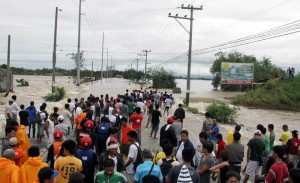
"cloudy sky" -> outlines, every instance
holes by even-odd
[[[208,53],[199,52],[200,49],[207,48],[255,34],[299,20],[300,0],[83,0],[82,5],[81,50],[84,50],[86,59],[85,68],[90,69],[93,61],[95,70],[101,70],[102,33],[105,33],[105,43],[104,68],[106,67],[108,50],[109,66],[112,60],[116,64],[116,69],[123,70],[130,67],[137,68],[135,58],[141,59],[139,63],[139,70],[144,69],[145,57],[137,55],[144,50],[152,50],[148,55],[149,66],[161,66],[178,74],[186,74],[187,70],[188,33],[172,18],[167,17],[169,13],[180,16],[190,15],[189,11],[177,8],[182,4],[187,5],[191,4],[197,7],[203,6],[203,11],[195,11],[194,16],[192,74],[209,75],[209,69],[215,58],[214,54],[220,49],[218,48]],[[74,62],[66,54],[76,52],[77,48],[78,20],[78,8],[79,0],[11,0],[7,1],[1,0],[0,5],[0,64],[6,63],[7,43],[7,35],[12,35],[11,50],[11,65],[16,67],[37,68],[52,68],[52,59],[55,6],[63,10],[59,12],[58,19],[57,55],[57,67],[64,68],[75,68]],[[300,34],[296,33],[285,36],[232,48],[223,49],[222,51],[236,50],[246,54],[254,55],[258,58],[270,57],[273,63],[285,69],[290,66],[294,66],[298,72],[300,68],[299,55]],[[183,25],[189,29],[189,20],[180,20]]]

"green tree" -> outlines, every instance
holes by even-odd
[[[141,71],[137,71],[133,69],[130,69],[125,71],[124,70],[123,74],[122,74],[125,79],[136,80],[140,80],[143,75],[144,77],[144,73]]]
[[[254,81],[257,81],[270,79],[283,74],[284,72],[282,69],[272,64],[270,58],[264,57],[263,56],[262,60],[257,60],[256,56],[250,55],[245,55],[236,51],[233,51],[228,53],[224,52],[219,52],[215,54],[216,58],[216,59],[210,69],[210,71],[214,76],[212,83],[213,87],[216,89],[221,86],[221,66],[222,62],[241,63],[253,63],[254,65]],[[226,89],[231,90],[235,90],[240,88],[235,85],[226,85]]]
[[[149,74],[153,81],[153,88],[174,88],[176,87],[175,76],[174,78],[174,73],[170,71],[166,71],[165,69],[161,67],[156,67],[158,68],[150,68],[149,70]]]
[[[76,68],[77,66],[77,55],[79,54],[75,53],[69,53],[65,56],[70,56],[70,59],[74,61]],[[85,58],[84,57],[84,51],[81,51],[80,54],[80,58],[79,67],[82,68],[84,67]]]

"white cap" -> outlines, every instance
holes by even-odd
[[[254,134],[256,134],[261,135],[261,131],[259,130],[255,130]]]
[[[63,115],[59,115],[57,119],[59,120],[57,121],[63,121],[64,119]]]

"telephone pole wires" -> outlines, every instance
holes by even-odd
[[[52,75],[52,84],[56,83],[55,82],[55,78],[56,66],[56,55],[57,39],[57,25],[58,15],[58,11],[62,11],[60,8],[59,10],[57,6],[56,8],[55,15],[55,20],[54,35],[53,53],[52,62],[53,62]]]
[[[103,75],[103,58],[104,44],[104,31],[103,33],[102,46],[102,57],[101,70],[101,83],[102,85]]]
[[[145,81],[147,78],[147,60],[148,52],[151,52],[151,50],[144,50],[141,52],[145,52],[146,59],[145,62]]]
[[[80,84],[80,58],[81,60],[80,55],[80,41],[81,25],[81,0],[79,0],[79,17],[78,32],[78,39],[77,54],[77,86],[81,85]]]
[[[188,59],[188,63],[187,80],[186,97],[186,105],[189,106],[190,90],[190,80],[191,70],[191,66],[192,44],[193,26],[193,20],[194,20],[193,16],[194,10],[201,10],[203,9],[201,5],[199,8],[188,5],[189,6],[184,6],[182,3],[181,9],[185,9],[190,10],[190,17],[186,17],[188,16],[186,15],[183,17],[179,17],[177,13],[175,16],[170,15],[172,14],[170,13],[169,12],[169,17],[173,18],[188,32],[189,36],[189,44]],[[176,19],[183,19],[190,20],[190,29],[189,31]]]
[[[137,58],[135,59],[137,63],[137,72],[138,70],[138,63],[140,59]]]

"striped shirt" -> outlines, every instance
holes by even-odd
[[[111,176],[107,176],[105,173],[105,171],[101,171],[96,174],[95,183],[126,183],[127,181],[127,179],[123,174],[116,171],[114,171],[114,172]]]
[[[142,178],[147,175],[148,175],[152,166],[152,162],[150,161],[145,161],[144,163],[139,165],[136,170],[136,172],[134,176],[134,180],[140,183],[142,183]],[[163,176],[161,172],[160,167],[156,165],[155,164],[152,170],[151,175],[157,176],[161,182],[163,180]]]

